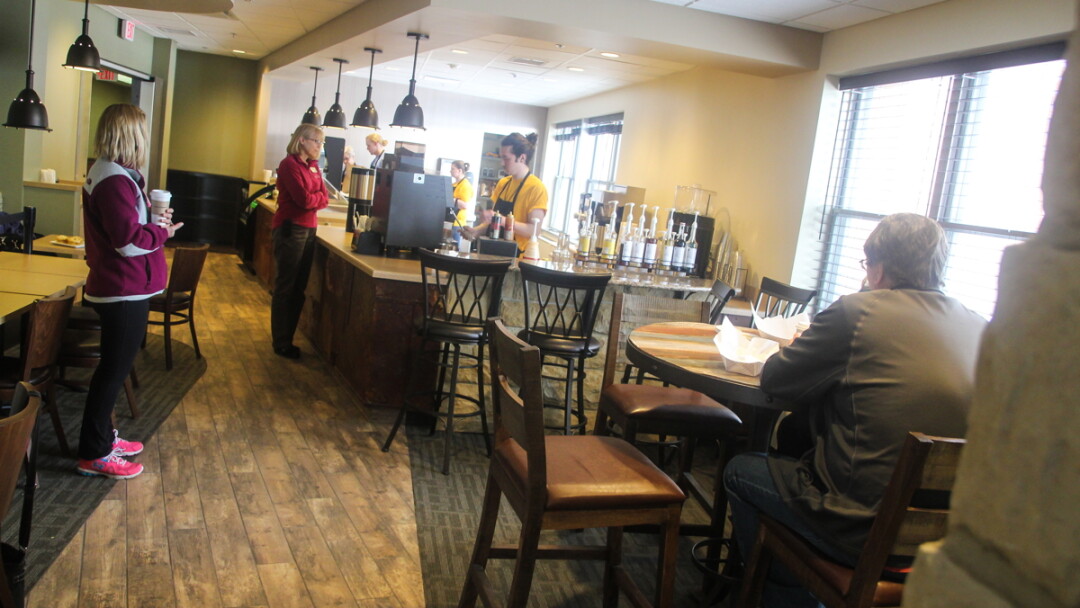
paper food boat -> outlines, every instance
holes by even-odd
[[[765,361],[779,350],[780,344],[772,339],[748,335],[744,333],[725,318],[714,341],[722,357],[725,370],[732,373],[750,376],[760,376]]]

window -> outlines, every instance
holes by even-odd
[[[576,218],[580,197],[592,183],[614,181],[623,124],[623,113],[557,123],[554,127],[548,166],[555,166],[554,186],[550,195],[547,229],[556,232],[568,232],[576,229]]]
[[[826,307],[841,296],[859,290],[864,274],[859,265],[865,240],[880,219],[891,213],[908,212],[923,214],[942,223],[951,244],[945,276],[945,292],[989,319],[996,303],[998,268],[1004,247],[1032,237],[1042,219],[1042,167],[1050,115],[1064,67],[1060,44],[923,67],[916,78],[896,81],[896,72],[840,81],[844,89],[823,223],[824,248],[818,282],[820,307]],[[924,77],[926,72],[946,72]]]

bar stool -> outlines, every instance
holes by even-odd
[[[549,358],[558,359],[558,364],[565,367],[565,376],[542,376],[546,379],[565,382],[563,406],[544,405],[546,407],[562,407],[564,413],[563,431],[568,436],[574,428],[584,434],[586,426],[584,403],[585,360],[599,354],[601,343],[593,337],[593,330],[606,287],[611,278],[610,274],[563,272],[528,263],[521,263],[519,267],[523,283],[525,328],[517,334],[519,338],[540,350],[544,365],[551,365]],[[576,383],[577,411],[571,410],[571,388]],[[572,413],[577,422],[571,425]]]
[[[614,426],[619,429],[624,440],[638,447],[638,434],[652,434],[679,438],[679,457],[675,482],[689,496],[693,496],[703,507],[710,519],[707,525],[680,524],[680,534],[718,539],[723,536],[728,501],[721,480],[735,438],[742,424],[741,418],[730,409],[699,392],[681,388],[643,384],[613,384],[620,353],[624,351],[620,337],[624,313],[631,310],[640,313],[651,309],[647,297],[616,293],[613,300],[602,389],[593,434],[602,436],[611,434]],[[703,441],[716,442],[719,447],[714,488],[711,497],[691,472],[694,445]],[[701,543],[706,555],[694,558],[702,563],[719,564],[721,544],[712,540]],[[709,302],[697,303],[698,321],[711,321],[713,305]],[[707,581],[705,590],[708,597],[716,592]],[[672,313],[677,315],[677,308],[672,301]]]
[[[484,350],[488,340],[486,322],[499,314],[503,281],[512,259],[468,259],[420,250],[420,256],[423,288],[425,293],[423,317],[417,320],[418,330],[424,343],[433,342],[440,344],[440,356],[436,364],[440,368],[430,410],[410,403],[410,398],[428,391],[409,394],[403,401],[397,417],[382,447],[382,451],[388,451],[398,430],[408,411],[415,411],[446,420],[446,435],[444,439],[443,474],[449,474],[450,450],[455,418],[479,416],[486,447],[489,455],[491,450],[484,393]],[[463,368],[477,370],[477,397],[458,393],[458,371]],[[476,404],[477,411],[457,413],[456,402],[459,398]],[[475,355],[462,352],[463,345],[474,345],[478,351]],[[443,401],[447,402],[446,412],[440,412],[439,407]],[[444,390],[449,369],[449,390]],[[469,360],[463,364],[462,357]]]

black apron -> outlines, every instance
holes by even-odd
[[[500,196],[497,200],[494,206],[494,211],[503,216],[505,216],[513,211],[517,199],[526,181],[531,174],[530,170],[525,177],[520,182],[518,187],[514,194],[512,199],[508,200],[503,198],[506,188],[505,188],[500,192]]]

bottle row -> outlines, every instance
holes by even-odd
[[[654,208],[650,226],[646,228],[646,206],[642,203],[640,217],[635,225],[633,215],[635,203],[627,203],[617,232],[611,224],[606,226],[598,222],[595,217],[586,217],[580,222],[577,251],[577,260],[581,262],[597,262],[614,266],[666,271],[682,274],[694,274],[698,250],[696,237],[698,229],[697,212],[689,229],[684,222],[674,225],[674,210],[669,211],[666,229],[657,233],[658,206]]]

